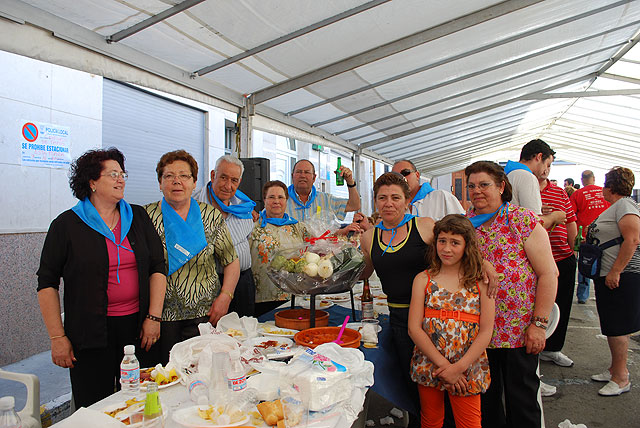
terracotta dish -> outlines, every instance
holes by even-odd
[[[334,341],[338,335],[341,327],[317,327],[301,331],[294,336],[295,342],[299,345],[314,348],[319,345]],[[361,334],[355,330],[349,328],[345,328],[343,335],[341,339],[343,343],[339,346],[350,348],[357,348],[360,346]]]
[[[277,312],[275,315],[275,323],[277,327],[299,330],[309,329],[310,325],[310,309],[287,309]],[[321,327],[328,326],[329,320],[329,316],[328,312],[320,310],[315,310],[315,322],[317,327]]]

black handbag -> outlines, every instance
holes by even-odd
[[[579,272],[584,276],[591,279],[595,279],[599,277],[601,265],[601,260],[604,250],[613,246],[621,244],[625,240],[621,237],[619,237],[608,241],[600,245],[596,245],[592,243],[582,243],[579,248],[578,267]]]

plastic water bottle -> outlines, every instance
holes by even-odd
[[[0,398],[0,428],[21,428],[22,426],[21,420],[19,416],[15,410],[15,400],[13,396],[7,396]]]
[[[238,349],[235,349],[230,352],[230,362],[226,373],[229,391],[233,394],[241,393],[246,387],[246,371],[240,360],[240,353]]]
[[[147,391],[143,416],[143,427],[148,428],[164,428],[164,422],[162,409],[159,397],[158,386],[155,382],[151,382],[147,387]]]
[[[191,400],[195,403],[199,405],[209,405],[209,389],[204,376],[198,373],[195,373],[188,377],[188,389]]]
[[[120,370],[120,381],[123,393],[133,396],[138,394],[140,386],[140,366],[135,354],[135,345],[126,345],[124,348],[124,357],[121,363]]]

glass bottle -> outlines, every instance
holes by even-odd
[[[368,279],[364,279],[363,292],[361,297],[362,311],[362,319],[373,319],[374,317],[373,301],[373,297],[371,293]]]
[[[336,185],[339,186],[343,186],[344,184],[344,179],[340,171],[341,165],[341,157],[338,157],[337,160],[336,179]]]

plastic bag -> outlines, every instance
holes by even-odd
[[[361,251],[350,242],[341,240],[331,235],[327,229],[322,235],[312,238],[307,238],[304,243],[294,247],[283,248],[273,254],[267,269],[267,274],[274,284],[287,293],[298,294],[305,294],[336,293],[350,290],[357,281],[365,267],[364,257]]]

